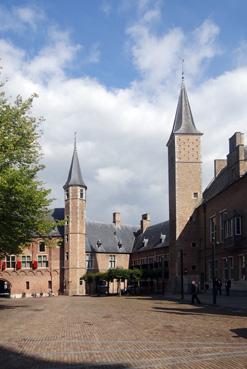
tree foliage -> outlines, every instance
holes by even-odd
[[[38,119],[32,116],[31,111],[33,100],[36,96],[34,95],[24,101],[19,95],[12,104],[6,97],[4,91],[1,91],[0,96],[0,206],[0,255],[12,254],[16,254],[20,253],[23,247],[32,240],[35,235],[45,235],[50,231],[53,225],[47,218],[48,208],[50,201],[48,197],[50,191],[44,188],[43,184],[38,178],[38,173],[44,167],[40,164],[41,154],[39,142],[40,134],[39,127],[41,119]]]

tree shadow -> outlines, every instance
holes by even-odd
[[[13,350],[7,349],[0,346],[0,357],[1,361],[0,365],[1,369],[28,369],[26,368],[35,369],[85,369],[132,369],[129,365],[122,363],[111,364],[105,363],[99,363],[77,362],[71,363],[59,361],[54,361],[46,360],[32,356],[22,354],[18,353]]]
[[[247,328],[239,328],[237,329],[231,329],[230,331],[236,334],[236,335],[232,337],[237,338],[241,337],[247,339]]]
[[[11,310],[18,308],[26,308],[29,306],[27,305],[20,305],[16,306],[18,305],[14,306],[0,304],[0,310],[2,310],[13,309]]]
[[[247,313],[246,310],[240,310],[236,308],[232,308],[219,306],[209,305],[195,305],[187,308],[181,307],[184,306],[179,303],[178,303],[177,307],[161,307],[155,306],[152,308],[154,311],[163,313],[181,315],[217,315],[238,316],[247,317]],[[185,304],[188,305],[188,303]]]

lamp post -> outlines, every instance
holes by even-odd
[[[181,282],[181,299],[183,302],[184,298],[184,281],[183,266],[183,250],[180,250],[180,266],[181,270],[180,268]]]
[[[216,240],[216,233],[215,231],[214,241],[213,239],[212,246],[212,275],[213,287],[212,292],[213,290],[213,303],[215,306],[216,302],[216,293],[215,276],[215,256]]]
[[[164,295],[165,291],[165,282],[164,278],[165,280],[164,269],[164,254],[162,257],[162,295]]]

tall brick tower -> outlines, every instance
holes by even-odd
[[[86,273],[85,262],[85,221],[86,199],[86,192],[87,188],[83,180],[81,173],[80,166],[77,154],[76,141],[75,139],[74,150],[67,181],[64,186],[65,196],[65,223],[64,230],[65,228],[64,237],[64,293],[67,295],[81,295],[85,294],[85,287],[84,282],[79,279]]]
[[[169,208],[170,230],[170,272],[171,280],[175,281],[176,277],[180,274],[179,259],[180,251],[185,249],[188,245],[189,239],[188,232],[186,232],[186,228],[195,208],[199,203],[202,197],[201,188],[201,137],[202,133],[198,131],[194,123],[192,114],[183,79],[182,77],[181,89],[172,131],[167,145],[168,149],[169,185]]]

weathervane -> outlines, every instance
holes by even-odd
[[[182,59],[182,83],[184,80],[184,59]]]

